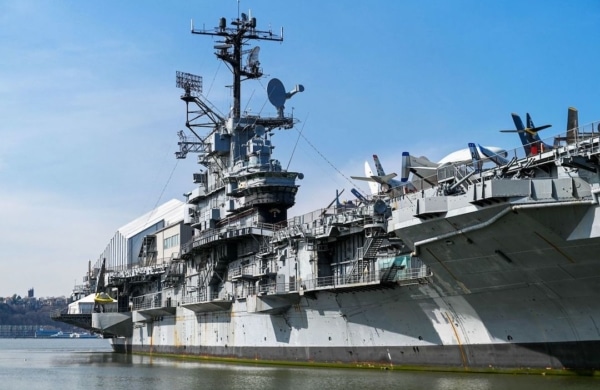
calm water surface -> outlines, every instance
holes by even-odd
[[[600,378],[511,375],[442,373],[339,369],[319,369],[223,364],[141,356],[129,356],[112,353],[108,341],[99,339],[0,339],[0,389],[15,390],[53,389],[58,390],[84,389],[169,390],[192,389],[256,389],[325,390],[408,389],[473,390],[506,389],[514,390],[529,389],[557,390],[561,389],[600,389]]]

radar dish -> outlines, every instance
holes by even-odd
[[[278,109],[283,108],[286,100],[286,92],[283,84],[278,78],[274,78],[269,81],[267,86],[267,90],[268,96],[270,103]]]
[[[257,46],[250,50],[250,51],[247,57],[247,67],[251,69],[259,66],[259,54],[260,48],[261,47]]]

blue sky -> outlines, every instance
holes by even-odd
[[[544,135],[552,135],[565,130],[567,107],[578,107],[580,125],[599,120],[600,54],[598,39],[600,4],[597,0],[563,1],[552,0],[508,1],[357,1],[315,0],[275,1],[240,1],[240,10],[256,16],[259,29],[284,30],[284,43],[261,42],[260,60],[267,77],[244,85],[244,108],[264,115],[274,111],[266,100],[265,88],[270,77],[277,77],[290,89],[299,82],[306,88],[286,105],[301,122],[296,130],[282,131],[275,135],[275,157],[291,170],[305,172],[293,215],[324,207],[333,199],[336,189],[367,188],[363,183],[350,183],[349,176],[363,174],[363,162],[376,152],[389,172],[398,171],[402,151],[436,160],[472,141],[511,149],[518,146],[518,136],[497,131],[512,126],[510,112],[531,113],[536,124],[554,124]],[[185,108],[174,80],[176,70],[202,75],[207,99],[227,113],[229,73],[213,56],[213,38],[190,34],[190,19],[198,27],[214,28],[222,15],[229,20],[237,14],[237,0],[160,1],[83,1],[1,0],[0,5],[0,216],[3,228],[0,237],[0,296],[23,295],[33,286],[37,296],[68,295],[74,284],[80,284],[89,259],[95,262],[116,230],[136,217],[192,188],[191,176],[197,166],[194,155],[176,161],[177,131],[184,128]]]

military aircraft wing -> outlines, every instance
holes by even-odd
[[[379,193],[379,186],[380,182],[375,179],[375,177],[380,177],[374,175],[368,162],[369,161],[365,161],[365,177],[353,176],[351,176],[351,178],[357,180],[368,181],[369,183],[369,187],[372,194],[376,194]]]
[[[501,166],[508,164],[509,160],[506,159],[506,152],[502,153],[497,151],[491,150],[487,147],[481,146],[482,145],[477,145],[476,151],[478,149],[485,157],[495,163],[496,165]],[[471,148],[471,144],[469,144],[469,148]]]
[[[372,155],[377,168],[377,175],[374,175],[368,162],[369,161],[365,161],[365,176],[351,176],[352,179],[365,181],[369,182],[369,186],[372,194],[376,195],[382,192],[388,192],[397,188],[407,188],[411,190],[414,188],[410,182],[408,182],[408,174],[399,181],[394,179],[398,175],[395,173],[386,174],[381,164],[377,155]]]
[[[375,182],[381,184],[385,184],[389,183],[390,180],[397,176],[398,175],[394,173],[383,176],[379,176],[373,175],[375,176],[365,177],[351,176],[352,179],[360,180],[364,181]]]

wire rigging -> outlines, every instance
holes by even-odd
[[[355,187],[355,183],[348,177],[345,175],[335,166],[312,144],[308,138],[306,138],[302,132],[294,127],[299,133],[299,137],[302,137],[315,152],[329,165],[340,175],[349,183],[353,186],[353,189]],[[361,192],[365,192],[363,191],[361,190]]]
[[[302,127],[299,131],[299,134],[292,150],[292,152],[290,156],[290,158],[286,167],[286,172],[289,168],[289,164],[290,165],[296,149],[305,126],[308,118],[308,114],[307,116],[303,123]]]
[[[166,189],[169,184],[178,165],[179,159],[175,159],[175,164],[172,169],[166,182],[162,189],[154,206],[151,213],[149,214],[148,219],[145,224],[147,226],[154,212],[157,208],[164,194]]]

